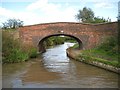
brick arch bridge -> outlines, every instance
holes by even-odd
[[[66,22],[58,22],[56,23],[50,23],[40,24],[25,26],[19,28],[19,35],[20,39],[23,44],[28,45],[32,44],[33,45],[37,48],[40,50],[38,51],[42,51],[44,50],[43,41],[47,38],[53,36],[63,35],[68,36],[75,38],[78,42],[80,46],[81,49],[88,49],[96,47],[98,45],[104,41],[107,37],[117,35],[118,31],[117,33],[118,28],[118,24],[119,23],[115,22],[100,24],[86,24],[82,23]]]

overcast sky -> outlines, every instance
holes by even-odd
[[[23,21],[24,21],[24,25],[30,25],[42,23],[57,22],[77,22],[77,19],[76,21],[75,16],[78,12],[78,10],[79,10],[86,6],[87,7],[92,9],[95,14],[95,16],[103,17],[107,19],[108,17],[113,21],[117,21],[118,11],[118,1],[120,0],[0,0],[0,26],[1,24],[1,23],[6,21],[8,19],[12,18],[19,19]]]

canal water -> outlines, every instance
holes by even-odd
[[[30,60],[26,62],[11,64],[4,64],[3,67],[3,75],[2,80],[3,80],[2,84],[3,88],[117,88],[118,86],[118,75],[115,73],[107,71],[103,69],[82,63],[71,59],[67,57],[66,53],[66,49],[71,46],[75,44],[71,43],[64,43],[64,44],[49,48],[47,51],[37,58],[35,59]]]

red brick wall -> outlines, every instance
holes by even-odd
[[[87,49],[92,48],[101,43],[102,43],[105,38],[109,36],[117,35],[118,23],[116,22],[107,23],[103,24],[89,24],[79,23],[63,22],[59,22],[57,23],[51,23],[41,24],[26,26],[19,28],[19,32],[21,41],[23,44],[33,44],[34,46],[38,46],[39,41],[43,39],[45,37],[50,35],[61,34],[65,34],[74,36],[82,41],[83,45],[83,48]],[[62,30],[63,32],[63,33],[61,32]]]

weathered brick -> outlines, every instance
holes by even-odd
[[[27,43],[28,45],[28,42],[34,44],[35,46],[39,46],[37,44],[44,38],[48,36],[57,35],[68,35],[73,36],[80,40],[82,42],[84,50],[85,49],[87,49],[92,48],[96,46],[102,42],[105,38],[106,37],[113,35],[117,35],[118,25],[118,24],[119,23],[115,22],[100,24],[88,24],[80,23],[64,22],[59,22],[57,23],[52,23],[38,24],[34,25],[24,26],[20,28],[19,29],[19,33],[21,40],[22,43],[25,44]],[[38,37],[37,38],[37,39],[34,38]]]

